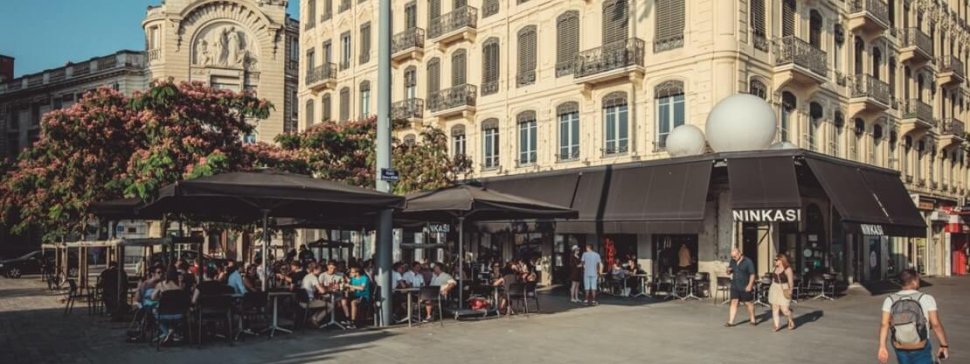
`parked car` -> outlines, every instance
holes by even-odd
[[[9,278],[18,278],[25,274],[40,274],[45,257],[43,253],[38,250],[29,253],[19,257],[0,261],[0,274]]]

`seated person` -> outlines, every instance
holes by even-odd
[[[285,274],[281,273],[277,275],[290,289],[294,291],[300,288],[302,280],[308,273],[303,268],[299,261],[294,260],[290,262],[290,268],[289,272]]]
[[[157,306],[157,300],[152,299],[153,293],[158,283],[161,282],[164,276],[164,270],[161,266],[157,266],[152,269],[150,273],[139,285],[136,292],[135,303],[141,308],[153,308]]]
[[[183,289],[180,283],[180,278],[181,274],[175,270],[170,270],[166,275],[165,280],[157,284],[152,295],[152,300],[159,301],[163,293],[169,291],[178,291]],[[168,325],[169,321],[167,320],[178,320],[182,318],[183,314],[176,314],[164,315],[156,314],[160,331],[160,340],[168,341],[172,337],[173,329]]]
[[[307,264],[308,273],[303,279],[301,283],[301,288],[307,293],[308,301],[303,307],[308,310],[320,310],[312,316],[311,321],[315,327],[319,327],[323,321],[330,312],[332,308],[329,300],[324,295],[328,294],[329,290],[320,282],[318,278],[322,271],[319,265],[313,261]]]
[[[199,296],[214,296],[233,293],[233,289],[226,284],[216,279],[219,273],[218,270],[212,269],[207,269],[204,273],[204,280],[196,285],[192,297],[191,301],[193,305],[198,304]]]
[[[409,287],[414,288],[420,288],[426,286],[426,280],[421,272],[422,266],[420,262],[414,262],[411,267],[411,270],[407,272],[403,275],[404,280],[407,281]]]
[[[366,275],[361,274],[361,269],[355,266],[350,268],[350,281],[348,286],[352,299],[349,303],[350,307],[350,320],[347,326],[352,329],[356,328],[357,314],[359,311],[359,306],[362,302],[366,304],[370,302],[370,291],[369,280]],[[345,303],[344,310],[346,311],[347,308]]]
[[[439,291],[440,299],[447,297],[451,290],[454,289],[457,283],[452,276],[442,270],[442,264],[435,264],[431,281],[430,286],[435,287],[435,286],[439,287]],[[424,322],[429,322],[432,318],[432,310],[433,306],[431,301],[425,301],[426,315]]]
[[[235,293],[239,295],[243,295],[247,293],[248,289],[244,282],[242,275],[239,270],[239,265],[235,264],[227,265],[226,274],[226,283],[233,289]]]

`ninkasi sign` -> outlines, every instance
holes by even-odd
[[[801,210],[796,208],[792,208],[790,209],[738,209],[732,210],[733,220],[736,222],[796,222],[801,220]]]

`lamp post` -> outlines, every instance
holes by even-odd
[[[390,63],[391,11],[391,0],[381,0],[379,8],[378,76],[377,114],[376,173],[376,190],[383,192],[391,192],[390,183],[381,178],[383,170],[391,168],[391,122],[390,118],[391,98],[391,67]],[[382,326],[387,326],[392,316],[391,271],[392,241],[392,210],[381,210],[377,215],[376,238],[376,250],[377,283],[380,288],[381,297],[384,301],[381,306]]]

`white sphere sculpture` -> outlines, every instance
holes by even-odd
[[[706,135],[709,143],[714,151],[721,152],[759,150],[767,148],[774,138],[776,127],[775,113],[767,102],[760,98],[749,94],[736,94],[722,100],[713,108],[708,117],[706,127]]]
[[[691,125],[682,125],[673,129],[668,135],[666,141],[666,148],[668,153],[673,157],[689,156],[702,154],[705,150],[705,140],[703,132],[695,126]]]

